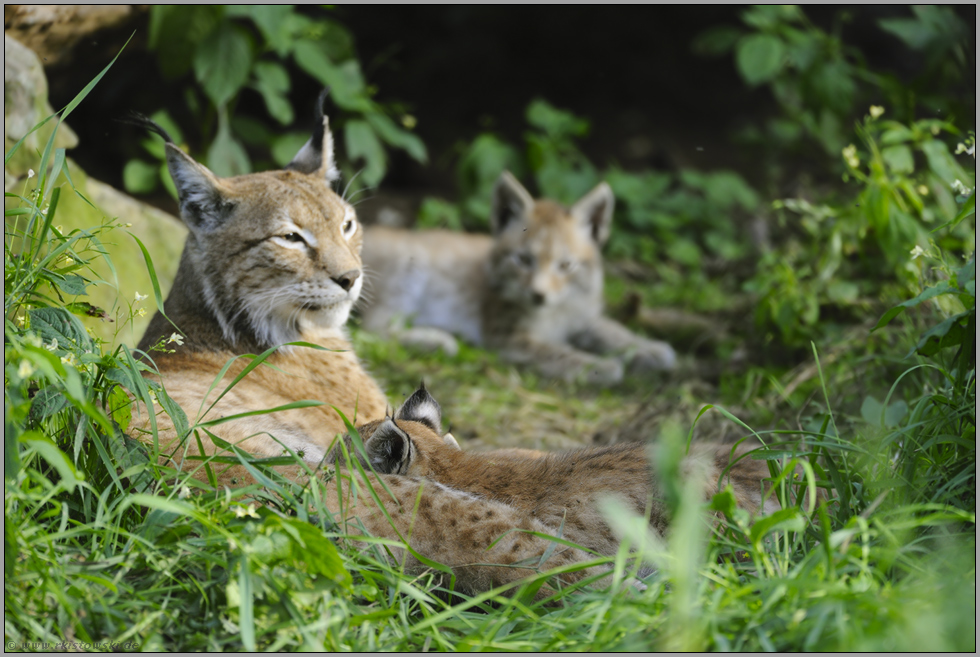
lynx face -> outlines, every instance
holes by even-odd
[[[183,257],[207,308],[215,317],[225,340],[235,345],[244,339],[265,347],[296,340],[306,331],[338,329],[345,323],[363,285],[360,256],[362,232],[352,207],[332,190],[330,183],[338,177],[333,158],[333,140],[320,106],[320,126],[287,169],[221,179],[183,152],[165,136],[168,165],[178,191],[181,215],[190,231]]]
[[[215,313],[226,339],[233,340],[239,323],[246,323],[262,344],[273,345],[297,339],[303,331],[315,328],[333,329],[344,325],[362,287],[360,254],[362,232],[352,208],[332,191],[325,179],[292,171],[277,171],[223,180],[218,184],[223,208],[220,221],[200,222],[192,228],[186,251],[201,274],[206,302]]]
[[[496,289],[502,298],[525,307],[546,307],[602,298],[602,266],[600,248],[608,236],[614,201],[610,188],[604,182],[568,210],[549,200],[535,201],[513,176],[505,172],[495,187],[491,219],[496,239],[491,255],[490,285]]]

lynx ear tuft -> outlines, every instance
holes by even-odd
[[[509,171],[504,171],[497,180],[492,192],[490,221],[492,233],[496,235],[504,230],[515,221],[525,222],[534,205],[534,198]]]
[[[329,93],[329,87],[325,87],[318,97],[315,109],[315,125],[313,134],[300,150],[294,158],[285,168],[307,174],[318,173],[324,176],[329,183],[339,179],[340,174],[336,166],[334,155],[334,144],[332,134],[329,128],[329,120],[324,111],[324,105]]]
[[[419,422],[427,426],[437,433],[441,433],[441,408],[437,401],[428,393],[423,384],[409,397],[398,410],[395,415],[395,419]]]
[[[391,418],[386,418],[365,443],[365,450],[369,460],[375,471],[381,474],[407,474],[408,468],[412,460],[414,448],[410,439],[406,433],[399,429]]]
[[[570,213],[582,229],[599,245],[603,245],[609,236],[615,202],[615,198],[610,187],[606,182],[602,182],[572,206]]]

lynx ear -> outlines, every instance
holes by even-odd
[[[307,141],[294,158],[285,168],[308,174],[317,173],[325,177],[328,183],[338,179],[340,175],[335,163],[333,138],[329,126],[329,120],[324,111],[324,104],[329,93],[329,86],[322,91],[317,100],[315,111],[315,128],[311,139]]]
[[[131,112],[128,116],[120,119],[121,122],[135,125],[155,133],[165,140],[165,149],[168,168],[177,190],[181,215],[186,225],[193,230],[206,232],[215,228],[222,223],[233,208],[233,204],[226,200],[221,190],[220,180],[209,170],[181,150],[166,131],[159,125],[140,113]]]
[[[570,213],[580,227],[599,245],[603,245],[609,236],[615,201],[611,188],[606,182],[602,182],[572,206]]]
[[[503,231],[514,221],[525,221],[535,205],[533,197],[509,171],[504,171],[497,180],[492,192],[490,221],[492,233],[496,235]]]
[[[403,404],[395,414],[395,419],[402,420],[415,421],[424,424],[437,433],[441,433],[441,408],[437,401],[428,393],[422,381],[419,387]]]
[[[178,193],[180,212],[185,223],[192,231],[208,232],[217,228],[223,223],[235,206],[222,195],[220,180],[208,169],[193,159],[172,142],[167,142],[166,147],[166,155],[168,168]]]
[[[407,434],[397,427],[391,417],[386,417],[379,427],[365,443],[365,450],[369,460],[376,472],[383,474],[407,474],[414,452],[414,446]]]

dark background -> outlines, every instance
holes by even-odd
[[[718,24],[739,25],[740,6],[697,5],[665,6],[368,6],[342,6],[327,12],[350,29],[367,81],[377,87],[380,102],[398,101],[419,120],[415,130],[428,147],[431,164],[419,165],[400,152],[391,152],[391,166],[381,188],[419,195],[430,192],[454,198],[453,157],[457,145],[488,129],[517,144],[525,128],[524,109],[536,96],[591,120],[593,130],[583,143],[583,152],[600,167],[613,160],[626,167],[736,169],[752,183],[759,183],[752,150],[733,146],[730,137],[739,127],[776,113],[776,105],[766,87],[750,90],[737,74],[731,55],[711,59],[692,53],[692,40],[705,29]],[[195,153],[204,146],[182,98],[188,78],[167,81],[160,72],[155,53],[146,50],[148,14],[143,13],[126,25],[78,45],[70,62],[49,68],[51,105],[62,108],[112,57],[135,29],[135,36],[119,60],[68,121],[82,141],[71,154],[88,173],[120,188],[124,162],[141,154],[137,130],[112,121],[133,109],[149,114],[165,106],[180,124]],[[845,43],[862,51],[869,66],[911,80],[920,65],[917,55],[875,24],[879,18],[912,15],[907,6],[847,6],[805,6],[808,19],[828,31],[839,29]],[[291,96],[298,113],[294,129],[303,129],[313,121],[303,107],[312,107],[319,86],[305,74],[296,73]],[[263,118],[273,126],[256,91],[244,90],[235,111]],[[969,26],[976,25],[976,5],[959,5],[956,10]],[[150,201],[172,211],[176,207],[162,194]]]

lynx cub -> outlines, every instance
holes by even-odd
[[[596,506],[600,497],[618,495],[640,516],[650,512],[649,525],[662,534],[667,530],[667,510],[663,501],[665,496],[647,458],[644,445],[626,442],[609,447],[589,448],[537,456],[529,450],[528,457],[513,449],[502,452],[464,453],[450,434],[441,435],[441,408],[423,387],[414,393],[393,416],[372,422],[358,429],[364,441],[365,459],[379,473],[388,473],[431,481],[446,489],[468,493],[505,505],[520,516],[543,523],[555,536],[561,527],[563,537],[581,546],[605,555],[615,554],[619,543]],[[696,477],[707,501],[718,489],[719,481],[732,484],[738,505],[753,513],[771,513],[780,509],[776,499],[762,496],[769,472],[765,461],[742,458],[722,477],[723,470],[751,448],[743,445],[732,455],[732,446],[716,443],[695,443],[680,465],[684,478]],[[446,522],[457,529],[456,519],[448,517]]]
[[[191,424],[310,399],[325,402],[322,406],[248,417],[210,427],[215,435],[258,457],[279,456],[288,448],[314,466],[320,463],[335,436],[346,429],[334,406],[351,419],[369,420],[383,416],[388,402],[376,382],[362,369],[344,333],[344,325],[364,283],[360,256],[362,231],[352,207],[332,191],[330,184],[338,175],[334,164],[332,137],[321,108],[316,132],[286,169],[221,179],[180,150],[165,132],[146,118],[137,121],[164,137],[169,170],[178,190],[181,216],[190,230],[173,287],[161,313],[156,313],[138,347],[145,352],[178,330],[184,334],[183,344],[168,344],[176,353],[151,353],[169,395],[187,412]],[[168,417],[160,415],[160,445],[185,469],[201,468],[199,447],[194,437],[180,436]],[[219,399],[219,394],[244,368],[249,360],[238,358],[217,386],[211,387],[227,361],[244,354],[254,354],[291,341],[304,341],[324,348],[282,347]],[[242,483],[243,467],[217,465],[219,485]],[[201,430],[204,455],[227,454]]]
[[[493,237],[444,231],[408,231],[377,227],[366,229],[363,262],[370,275],[361,310],[364,327],[376,332],[390,331],[394,323],[408,319],[414,327],[394,330],[403,342],[456,353],[454,333],[470,343],[496,349],[510,362],[532,365],[547,377],[569,380],[580,378],[592,383],[614,383],[622,380],[625,362],[635,369],[671,369],[677,357],[667,343],[642,338],[602,314],[603,273],[600,249],[608,237],[615,202],[610,187],[602,183],[567,210],[551,200],[536,201],[509,172],[503,172],[493,191],[491,218]]]

